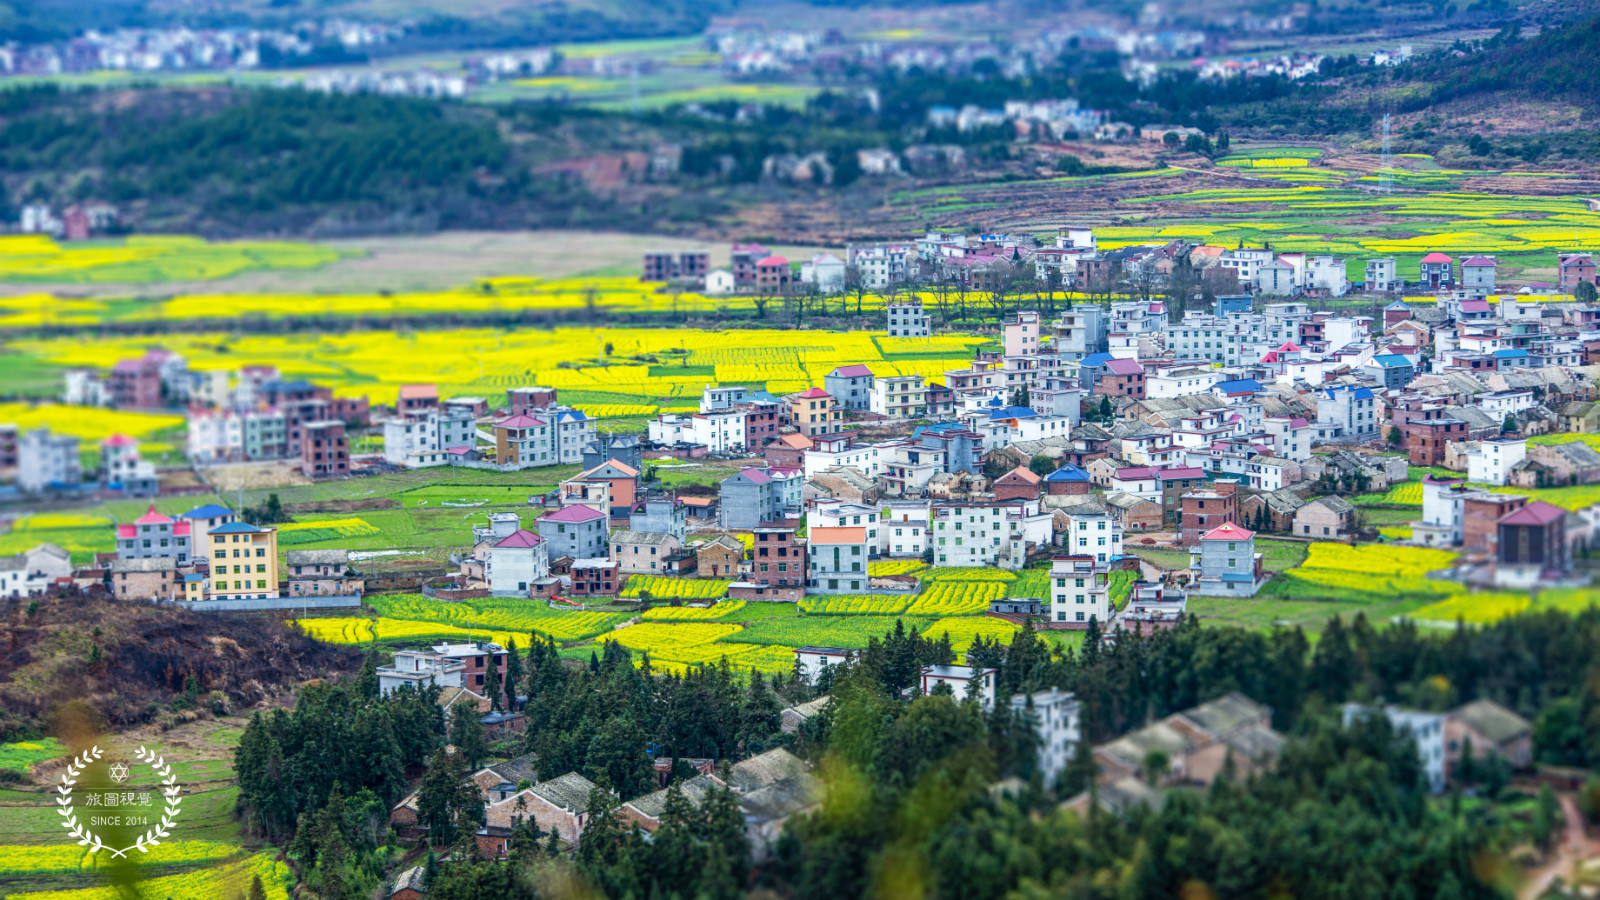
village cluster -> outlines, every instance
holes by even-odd
[[[793,601],[807,594],[869,594],[899,586],[868,571],[874,560],[921,560],[932,566],[1021,568],[1053,558],[1050,595],[1007,599],[1009,614],[1033,614],[1052,628],[1176,618],[1188,595],[1253,596],[1268,577],[1253,542],[1255,530],[1337,542],[1373,536],[1344,494],[1383,492],[1410,479],[1408,465],[1461,473],[1428,475],[1413,542],[1469,550],[1459,574],[1476,583],[1524,587],[1568,578],[1572,548],[1587,546],[1597,518],[1504,490],[1600,483],[1600,454],[1579,436],[1600,430],[1594,383],[1577,370],[1600,351],[1600,306],[1491,293],[1494,260],[1426,255],[1419,265],[1431,302],[1393,300],[1374,317],[1314,311],[1304,298],[1274,302],[1276,278],[1345,271],[1293,253],[1189,248],[1219,283],[1254,293],[1217,293],[1210,306],[1176,315],[1162,299],[1078,302],[1052,320],[1023,309],[1001,323],[998,347],[935,380],[842,364],[809,389],[779,396],[733,384],[706,385],[695,413],[661,412],[640,436],[597,433],[592,418],[543,387],[510,388],[497,410],[481,397],[442,398],[435,384],[403,385],[393,409],[282,377],[271,365],[199,372],[165,350],[65,376],[67,402],[131,410],[184,406],[191,465],[289,459],[314,480],[351,476],[350,427],[382,428],[382,451],[357,456],[359,472],[439,467],[510,472],[569,464],[582,469],[549,494],[530,497],[528,517],[500,512],[476,530],[459,578],[498,597],[616,597],[631,577],[694,575],[730,580],[729,599]],[[127,599],[248,600],[359,593],[338,578],[307,585],[294,577],[324,562],[291,557],[280,572],[273,526],[247,526],[226,510],[203,509],[175,520],[156,513],[119,528],[116,558],[96,568]],[[980,277],[981,266],[1034,263],[1078,280],[1110,277],[1104,267],[1170,273],[1174,245],[1099,252],[1089,229],[1071,229],[1047,249],[997,237],[932,234],[906,247],[851,247],[851,262],[875,288],[900,284],[912,268]],[[98,479],[84,480],[77,438],[40,429],[0,432],[0,465],[14,465],[24,494],[153,496],[159,484],[137,441],[119,434],[102,442]],[[1149,575],[1123,547],[1132,534],[1193,552],[1180,584],[1140,578],[1120,610],[1109,590],[1114,570]],[[710,458],[749,463],[706,493],[666,491],[649,479],[652,466]],[[771,290],[792,265],[754,245],[737,245],[729,275],[734,289]],[[931,314],[911,292],[885,305],[884,332],[911,340],[931,333]],[[646,277],[715,276],[698,254],[646,256]],[[1593,260],[1578,253],[1560,257],[1561,288],[1595,284]],[[830,284],[836,260],[825,255],[801,267],[800,278]],[[1367,263],[1384,287],[1398,287],[1392,258]],[[217,569],[223,550],[262,561]],[[38,581],[17,557],[14,592]]]

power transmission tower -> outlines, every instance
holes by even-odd
[[[1386,194],[1392,192],[1392,179],[1391,175],[1392,167],[1392,116],[1386,112],[1382,122],[1381,166],[1379,174],[1379,191]]]

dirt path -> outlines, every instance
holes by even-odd
[[[1563,793],[1558,795],[1565,822],[1561,840],[1547,862],[1527,872],[1527,879],[1517,893],[1518,900],[1535,900],[1543,894],[1557,878],[1566,878],[1587,859],[1600,855],[1600,846],[1586,836],[1582,814],[1573,795]]]

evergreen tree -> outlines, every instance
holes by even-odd
[[[484,692],[490,703],[492,712],[501,711],[504,707],[497,654],[491,651],[487,655],[487,662],[485,675]]]
[[[504,686],[508,701],[507,709],[515,712],[517,694],[526,693],[526,689],[523,662],[518,650],[516,639],[512,636],[507,638],[506,657],[506,667],[504,679]]]
[[[461,699],[453,706],[450,739],[466,762],[467,767],[472,770],[476,770],[478,763],[488,755],[485,727],[482,722],[478,708],[466,699]]]

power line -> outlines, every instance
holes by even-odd
[[[1392,192],[1392,148],[1391,144],[1392,134],[1392,116],[1386,112],[1383,117],[1382,128],[1381,159],[1381,167],[1379,173],[1379,191],[1386,194]]]

